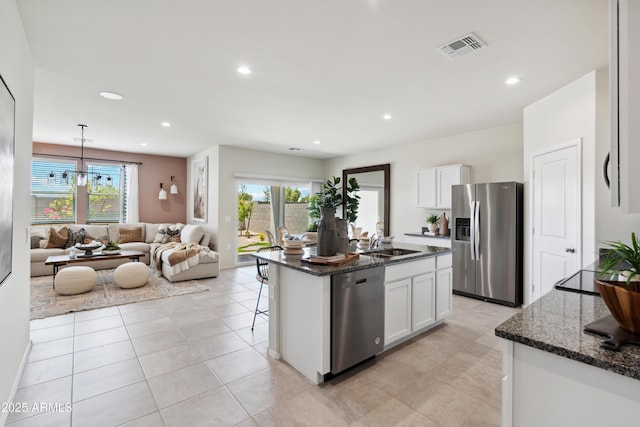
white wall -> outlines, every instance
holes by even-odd
[[[596,81],[603,76],[594,71],[571,83],[524,109],[524,141],[523,154],[525,185],[525,274],[524,297],[525,304],[529,304],[532,298],[531,289],[531,225],[532,221],[531,196],[531,154],[572,140],[582,138],[582,255],[581,265],[587,265],[596,258],[595,233],[595,209],[596,165],[595,151],[596,139]]]
[[[205,151],[189,159],[189,163],[195,158],[203,156],[209,156],[209,185],[208,218],[205,228],[213,233],[216,251],[221,254],[221,268],[234,267],[236,258],[237,218],[237,174],[257,176],[290,178],[298,182],[308,182],[313,179],[324,179],[324,161],[320,159],[314,159],[288,155],[256,151],[234,147],[219,145]],[[192,193],[188,195],[190,201],[188,219],[193,209]],[[227,223],[226,218],[231,220]]]
[[[417,171],[422,168],[455,164],[466,164],[472,167],[472,182],[523,181],[522,162],[522,123],[514,124],[397,146],[391,148],[366,152],[332,159],[326,161],[326,176],[341,176],[342,169],[381,164],[391,163],[391,191],[390,234],[400,236],[407,232],[418,232],[425,223],[427,209],[417,207]]]
[[[597,122],[596,132],[597,136],[596,143],[596,236],[596,247],[607,247],[604,242],[621,240],[630,243],[630,233],[635,232],[640,235],[640,214],[622,214],[620,208],[611,208],[610,203],[610,195],[602,176],[602,165],[606,156],[610,149],[610,132],[608,70],[598,70],[597,79],[597,108],[596,112]],[[631,183],[631,187],[640,192],[640,183]]]
[[[22,255],[29,253],[26,232],[30,215],[30,200],[28,196],[30,192],[30,171],[33,113],[33,89],[34,69],[30,50],[14,0],[0,0],[0,73],[16,100],[16,126],[14,180],[14,213],[13,242],[3,240],[2,244],[13,244],[13,258],[12,273],[0,287],[0,336],[2,340],[0,352],[0,402],[10,402],[20,379],[21,370],[29,349],[30,289],[29,258]],[[0,415],[0,425],[4,424],[7,414],[3,411]]]

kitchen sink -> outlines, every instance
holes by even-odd
[[[385,258],[413,254],[421,251],[416,250],[396,248],[387,248],[385,249],[381,249],[369,251],[364,252],[363,254],[368,256]]]

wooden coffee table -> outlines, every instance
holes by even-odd
[[[49,256],[45,261],[45,265],[53,265],[53,286],[55,289],[55,277],[60,267],[70,264],[79,263],[90,263],[96,261],[104,260],[128,258],[135,262],[139,262],[140,258],[144,256],[144,253],[140,251],[128,250],[124,250],[117,254],[112,254],[108,255],[97,253],[90,257],[77,257],[73,258],[66,254],[62,255]]]

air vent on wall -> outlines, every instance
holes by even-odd
[[[437,48],[441,53],[451,60],[457,59],[457,58],[476,51],[486,46],[486,44],[482,41],[473,33],[470,33],[457,39],[449,42]]]

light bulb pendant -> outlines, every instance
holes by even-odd
[[[167,200],[167,193],[163,188],[163,183],[160,183],[160,190],[158,198],[160,200]]]

